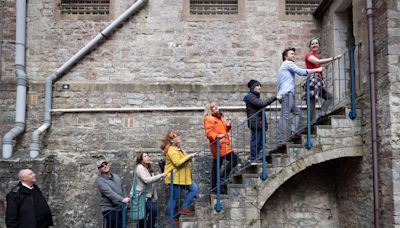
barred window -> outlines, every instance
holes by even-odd
[[[85,15],[108,15],[110,12],[110,0],[61,0],[60,5],[61,14],[66,15],[76,14]]]
[[[318,7],[321,2],[321,0],[285,0],[285,14],[288,15],[303,16],[307,16],[312,15],[316,8]]]
[[[190,0],[190,14],[193,15],[238,15],[239,8],[238,5],[238,0]]]

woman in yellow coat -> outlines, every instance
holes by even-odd
[[[180,212],[181,215],[190,215],[195,213],[188,208],[191,203],[196,195],[198,188],[197,184],[192,180],[190,168],[190,160],[194,157],[198,155],[198,153],[187,154],[185,151],[180,148],[180,138],[176,131],[170,130],[167,134],[162,140],[161,148],[163,152],[166,159],[166,162],[164,170],[167,175],[165,179],[165,184],[173,184],[173,193],[172,191],[173,198],[168,201],[167,209],[167,213],[170,219],[173,217],[174,213],[175,202],[177,201],[182,190],[187,190]],[[171,173],[173,174],[171,178]]]

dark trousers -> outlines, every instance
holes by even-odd
[[[122,211],[112,210],[108,210],[103,212],[102,211],[103,217],[103,228],[122,228]],[[104,225],[105,223],[105,227]]]
[[[262,129],[251,129],[251,133],[250,150],[250,160],[253,161],[257,160],[260,156],[259,155],[262,148]]]
[[[157,220],[158,208],[156,203],[152,201],[151,197],[150,199],[147,199],[146,204],[146,212],[145,219],[139,220],[139,223],[137,227],[142,228],[154,228],[157,223]]]
[[[324,101],[321,107],[321,109],[320,113],[322,116],[326,115],[326,113],[329,107],[333,101],[333,97],[331,93],[330,93],[324,89],[322,89],[318,95],[322,98],[324,99]],[[316,111],[315,104],[316,106],[316,101],[315,97],[311,97],[310,100],[310,119],[312,122],[315,118]]]
[[[217,175],[221,175],[221,180],[222,180],[226,179],[229,175],[232,169],[237,166],[238,162],[238,158],[236,154],[232,151],[230,153],[220,157],[220,162],[219,166],[221,169],[222,164],[224,161],[224,160],[228,161],[228,164],[225,165],[223,173],[217,174],[217,159],[215,159],[213,160],[212,171],[212,188],[216,187],[217,181]]]

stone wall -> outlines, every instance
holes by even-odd
[[[344,178],[342,183],[338,185],[338,199],[340,199],[340,208],[338,211],[338,216],[341,226],[349,227],[362,224],[366,226],[370,226],[373,219],[372,183],[372,171],[371,140],[370,129],[371,129],[369,97],[368,45],[366,11],[366,1],[352,1],[349,7],[352,7],[352,12],[353,34],[355,44],[362,43],[361,52],[361,71],[359,80],[360,86],[357,93],[358,97],[357,104],[360,110],[357,114],[357,118],[362,118],[362,127],[364,146],[364,158],[352,175],[348,175],[348,178]],[[322,29],[322,39],[328,39],[332,35],[338,23],[341,23],[337,15],[342,13],[344,9],[342,5],[348,5],[348,1],[336,1],[332,3],[322,19],[323,28]],[[385,27],[383,24],[379,26],[381,35],[383,36]],[[374,20],[383,22],[384,18],[378,18]],[[387,107],[383,102],[380,108]],[[382,111],[382,114],[388,112],[387,108],[384,109],[387,111]],[[380,64],[383,66],[384,62]]]
[[[390,121],[391,125],[390,130],[390,138],[386,141],[390,143],[390,147],[386,149],[391,152],[391,171],[387,170],[386,172],[391,172],[392,180],[392,189],[387,189],[387,191],[393,193],[393,222],[394,226],[400,225],[400,202],[399,197],[400,187],[399,182],[400,184],[400,158],[399,154],[400,148],[399,134],[400,112],[399,106],[400,92],[400,73],[399,69],[400,61],[399,53],[400,49],[400,37],[399,33],[400,21],[400,0],[393,0],[391,1],[387,1],[388,41],[388,54],[387,58],[388,76],[391,85],[385,88],[390,88],[389,96],[390,114]],[[385,174],[380,176],[386,176]]]
[[[266,203],[261,212],[262,227],[285,227],[289,226],[304,227],[369,227],[372,225],[369,214],[372,213],[371,207],[365,209],[362,201],[368,200],[371,194],[363,194],[363,198],[360,198],[360,191],[351,191],[351,186],[358,185],[358,189],[364,189],[363,183],[359,182],[357,176],[362,172],[362,161],[356,158],[340,159],[319,164],[308,169],[298,174],[282,185]],[[367,213],[363,216],[350,218],[353,214],[357,214],[357,210],[361,210]]]
[[[262,81],[265,96],[275,93],[276,72],[281,60],[281,51],[288,46],[298,47],[299,57],[305,53],[307,40],[319,32],[317,25],[312,21],[290,21],[278,20],[277,1],[246,1],[243,17],[231,19],[218,18],[209,20],[197,19],[188,20],[182,16],[183,0],[175,1],[164,0],[156,1],[150,0],[144,8],[130,19],[102,44],[77,64],[54,85],[53,108],[124,108],[197,107],[202,109],[208,100],[218,100],[221,106],[232,106],[243,105],[241,98],[247,90],[246,84],[251,78]],[[98,227],[100,222],[99,197],[95,183],[97,171],[94,165],[96,160],[105,158],[114,163],[113,169],[122,175],[127,189],[131,181],[133,159],[137,151],[150,151],[155,161],[160,155],[159,140],[166,130],[173,128],[182,132],[184,148],[190,151],[200,150],[207,143],[202,128],[202,110],[166,112],[154,111],[144,112],[53,113],[52,127],[43,134],[40,141],[42,158],[54,155],[54,168],[51,179],[49,201],[53,210],[57,227]],[[26,133],[17,139],[13,157],[26,158],[32,132],[43,123],[44,81],[52,72],[64,63],[109,24],[112,20],[62,20],[56,12],[57,0],[27,1],[27,37],[26,70],[29,79]],[[0,108],[2,112],[0,119],[0,133],[2,137],[13,125],[15,106],[15,88],[13,64],[14,46],[3,44],[2,60],[2,75],[0,83]],[[9,38],[13,39],[15,27],[14,1],[6,1],[7,13],[7,26],[3,28]],[[134,0],[114,1],[111,18],[115,18],[132,4]],[[245,118],[245,111],[241,110],[225,110],[237,123]],[[69,84],[71,89],[63,90],[62,84]],[[7,192],[7,187],[1,186],[1,192]],[[4,177],[5,182],[11,179]]]
[[[340,227],[338,212],[338,204],[336,196],[336,187],[334,162],[328,164],[324,163],[306,170],[293,177],[278,189],[261,210],[261,227],[285,227],[289,226],[302,227]]]

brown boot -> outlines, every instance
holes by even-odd
[[[194,213],[195,212],[187,208],[182,208],[180,212],[181,215],[193,215]]]

